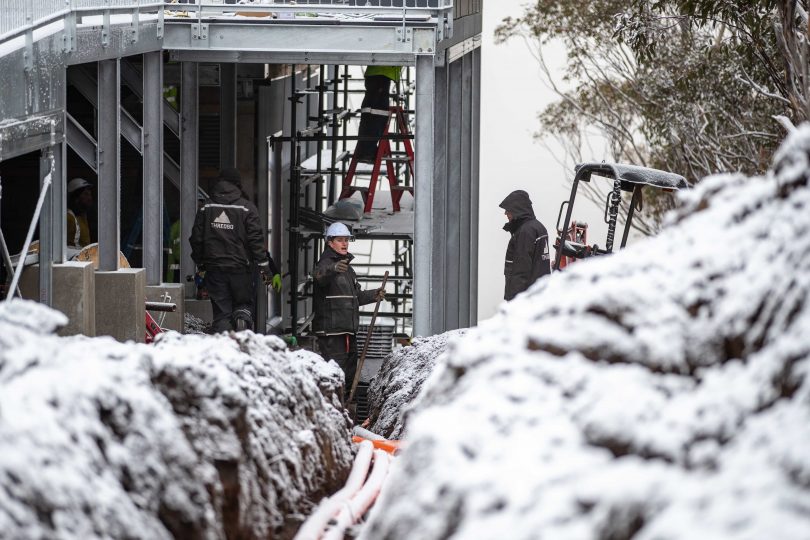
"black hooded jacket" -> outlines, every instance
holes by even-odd
[[[197,212],[189,241],[192,249],[191,257],[197,265],[203,265],[210,270],[245,272],[250,270],[253,263],[257,264],[262,271],[268,269],[269,264],[264,244],[264,238],[258,212],[254,204],[243,197],[240,187],[229,181],[220,180],[214,187],[211,193],[211,201]]]
[[[529,196],[524,190],[518,190],[509,194],[499,206],[508,212],[512,214],[512,218],[503,228],[512,235],[507,248],[504,272],[505,276],[505,289],[504,298],[508,301],[525,290],[539,278],[550,273],[550,266],[548,236],[547,230],[535,217]]]
[[[363,291],[357,281],[355,273],[351,266],[344,272],[337,272],[334,265],[341,260],[346,259],[350,262],[353,258],[352,254],[340,255],[327,245],[313,272],[314,284],[314,311],[313,330],[317,335],[354,334],[359,330],[359,306],[374,302],[376,290],[369,290]]]

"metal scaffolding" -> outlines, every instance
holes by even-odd
[[[284,255],[289,274],[289,284],[284,306],[278,305],[273,315],[280,317],[286,330],[297,336],[307,333],[311,317],[308,300],[312,298],[312,282],[309,276],[325,245],[323,233],[328,224],[341,219],[328,215],[340,192],[349,169],[348,164],[352,157],[354,144],[363,138],[353,134],[350,124],[359,118],[361,112],[350,103],[350,96],[364,93],[362,77],[351,76],[349,65],[307,66],[303,80],[291,77],[290,101],[291,105],[289,136],[275,135],[268,137],[268,151],[278,163],[285,161],[283,154],[286,150],[290,164],[288,178],[287,249]],[[405,210],[392,228],[378,212],[366,214],[359,221],[343,220],[353,228],[357,239],[389,243],[393,257],[389,260],[372,260],[352,264],[358,271],[358,280],[365,285],[381,282],[383,270],[390,270],[393,291],[389,291],[387,298],[393,309],[382,315],[397,320],[397,336],[403,338],[412,336],[413,226],[413,211]],[[411,116],[413,85],[410,69],[406,68],[403,77],[396,84],[393,95],[396,104]],[[414,186],[410,171],[402,161],[392,164],[398,179],[402,186]],[[414,137],[402,134],[389,136],[395,153],[403,153],[402,146],[404,139]],[[297,111],[298,106],[306,107],[305,121],[302,126]],[[315,96],[315,102],[300,103],[308,96]],[[296,86],[300,82],[306,82],[305,86]]]

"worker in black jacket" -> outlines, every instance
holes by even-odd
[[[265,248],[265,241],[257,209],[253,203],[244,198],[241,189],[241,179],[239,171],[234,168],[226,168],[221,171],[211,194],[211,201],[198,210],[189,240],[192,249],[191,256],[200,270],[205,272],[204,283],[212,304],[214,332],[253,328],[252,308],[255,296],[254,287],[254,268],[258,267],[262,280],[266,283],[273,282],[274,287],[280,288],[280,277],[277,269]]]
[[[508,195],[499,206],[504,209],[508,220],[507,224],[503,228],[512,235],[507,248],[504,273],[505,277],[505,288],[504,299],[508,301],[514,298],[519,293],[524,291],[539,278],[550,273],[550,266],[548,236],[546,228],[536,219],[528,193],[522,190],[516,190]]]
[[[345,394],[348,395],[355,376],[357,359],[357,342],[356,337],[359,327],[359,306],[382,300],[385,295],[384,289],[362,290],[350,265],[353,255],[348,252],[349,241],[353,238],[348,228],[343,223],[332,223],[326,233],[327,245],[313,272],[314,286],[314,312],[313,329],[318,339],[318,345],[321,355],[326,359],[334,359],[345,373]]]

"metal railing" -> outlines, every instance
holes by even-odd
[[[40,27],[70,17],[75,14],[86,15],[90,14],[135,13],[147,11],[161,12],[168,3],[163,1],[147,0],[0,0],[0,43],[19,36],[30,33]]]
[[[243,0],[241,4],[234,0],[182,0],[172,1],[136,0],[0,0],[0,42],[25,34],[45,25],[73,15],[102,14],[168,10],[189,12],[199,18],[207,14],[232,13],[237,10],[244,12],[270,10],[280,14],[291,14],[296,12],[361,14],[377,15],[386,13],[407,15],[415,12],[422,13],[429,12],[446,17],[453,11],[454,0]]]
[[[232,0],[192,0],[184,2],[180,1],[166,4],[167,9],[186,12],[196,17],[226,13],[259,11],[260,12],[274,12],[278,15],[298,13],[317,14],[336,14],[340,13],[353,15],[408,14],[418,13],[447,14],[453,11],[454,0],[252,0],[243,0],[243,4]]]
[[[55,14],[59,19],[69,11],[69,0],[0,0],[0,39],[6,34],[18,30],[23,30],[29,27],[35,27],[40,25],[43,19],[51,20]]]

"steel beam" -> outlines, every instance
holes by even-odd
[[[99,250],[99,271],[114,271],[118,269],[120,242],[120,91],[119,59],[98,62],[98,158],[98,228]]]
[[[125,59],[121,60],[121,74],[122,82],[127,85],[136,97],[143,101],[143,93],[142,82],[143,76],[132,63]],[[179,114],[161,94],[161,103],[164,125],[175,135],[179,137]],[[158,54],[156,53],[146,53],[144,58],[149,54]]]
[[[417,117],[415,139],[415,171],[414,270],[413,335],[430,336],[433,332],[431,305],[433,296],[442,292],[434,289],[432,250],[433,242],[433,226],[434,154],[434,112],[436,88],[436,75],[432,56],[418,56],[416,62],[416,111]]]
[[[97,165],[98,152],[96,140],[68,113],[66,113],[66,137],[67,143],[88,166],[95,172],[97,172],[98,164]]]
[[[220,161],[220,168],[235,167],[237,151],[236,147],[237,141],[236,137],[237,127],[237,79],[236,64],[223,62],[220,66]]]
[[[198,64],[191,62],[184,62],[181,67],[181,178],[180,187],[181,251],[181,268],[180,279],[183,283],[186,276],[194,275],[195,266],[191,256],[191,251],[189,239],[197,209],[198,165],[199,120],[198,113],[199,92],[198,81]],[[186,292],[188,297],[194,297],[194,283],[187,283]]]
[[[163,126],[162,109],[163,75],[162,52],[143,54],[143,209],[143,262],[147,285],[159,285],[162,281],[163,230]]]
[[[215,23],[203,23],[204,27],[197,27],[189,21],[175,22],[166,25],[163,43],[164,49],[175,51],[178,56],[173,58],[184,60],[190,59],[219,62],[322,64],[368,64],[372,63],[414,65],[416,54],[432,54],[436,51],[437,31],[432,27],[406,27],[403,32],[402,24],[380,25],[331,25],[327,27],[319,25],[285,25],[249,24],[219,20]]]
[[[120,108],[120,126],[121,134],[127,142],[129,142],[139,154],[143,154],[143,130],[141,126],[124,108]]]

